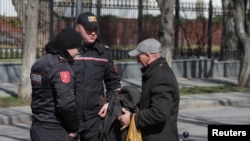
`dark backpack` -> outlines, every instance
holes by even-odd
[[[107,112],[107,113],[104,119],[101,131],[101,136],[103,141],[125,141],[127,133],[127,129],[122,131],[120,131],[121,126],[119,120],[118,122],[117,118],[124,113],[122,113],[122,108],[124,108],[128,110],[132,113],[136,113],[134,112],[138,111],[138,106],[141,96],[141,95],[138,89],[134,87],[130,86],[125,86],[121,88],[119,92],[114,94],[112,98],[109,102],[109,106]]]

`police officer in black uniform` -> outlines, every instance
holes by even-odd
[[[80,121],[80,128],[79,132],[81,141],[100,141],[100,130],[104,116],[105,117],[108,106],[108,101],[113,95],[115,90],[117,90],[121,87],[119,75],[117,70],[113,63],[112,59],[111,52],[108,47],[101,43],[97,40],[98,34],[98,24],[97,19],[95,15],[89,12],[86,12],[79,15],[77,21],[76,30],[81,34],[83,41],[83,45],[80,51],[80,55],[77,55],[74,59],[74,63],[72,64],[72,68],[75,74],[76,78],[76,98],[78,109],[78,113]],[[106,92],[106,95],[103,94]]]
[[[75,97],[74,93],[75,91],[75,81],[74,74],[71,68],[69,63],[74,62],[73,57],[79,53],[78,49],[82,44],[82,39],[80,34],[73,28],[68,28],[62,30],[58,35],[54,41],[49,42],[46,46],[46,54],[35,62],[32,67],[30,76],[31,80],[32,88],[32,101],[31,105],[32,113],[32,125],[30,131],[31,141],[67,141],[77,137],[77,132],[79,128],[79,121],[77,117],[77,113]]]

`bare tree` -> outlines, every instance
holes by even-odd
[[[29,75],[30,73],[30,69],[33,63],[35,62],[36,58],[37,37],[38,14],[39,2],[39,0],[27,0],[26,10],[25,15],[25,19],[26,23],[25,28],[25,32],[24,49],[22,61],[22,70],[21,74],[19,87],[18,94],[18,98],[25,99],[29,99],[31,96],[31,87]]]
[[[35,61],[37,56],[37,49],[39,49],[39,55],[40,57],[43,53],[43,49],[42,49],[48,41],[49,39],[49,34],[50,14],[49,5],[51,1],[49,0],[34,0],[36,1],[28,0],[12,0],[12,4],[13,4],[18,15],[18,19],[19,19],[23,28],[24,41],[24,45],[23,49],[24,49],[22,61],[21,75],[19,88],[18,95],[19,98],[29,99],[31,96],[31,89],[29,75],[30,70],[31,66]],[[63,8],[58,8],[54,18],[56,20],[52,23],[54,23],[54,27],[55,27],[57,19],[65,12],[65,8],[61,7]],[[72,0],[62,0],[59,2],[72,2]]]
[[[155,0],[157,1],[160,8],[161,16],[160,31],[159,35],[160,37],[160,41],[162,45],[163,49],[163,55],[166,59],[169,64],[170,65],[171,65],[172,59],[172,55],[173,41],[172,43],[173,35],[173,11],[175,3],[175,0]]]
[[[48,42],[50,34],[49,30],[50,24],[50,11],[49,7],[52,1],[48,0],[40,0],[39,3],[39,13],[38,28],[37,41],[38,57],[42,56],[44,54],[43,49],[46,43]],[[14,5],[16,12],[17,10],[18,18],[23,28],[23,33],[25,33],[25,17],[24,17],[26,9],[26,4],[27,6],[26,0],[12,0],[12,4]],[[57,8],[53,10],[57,11],[53,13],[54,15],[54,19],[53,23],[54,23],[53,27],[56,27],[57,22],[61,16],[62,16],[66,9],[65,7],[57,7]],[[74,0],[61,0],[58,2],[65,3],[70,3]]]
[[[242,55],[241,62],[240,71],[238,79],[238,82],[241,87],[250,87],[250,36],[249,29],[250,25],[250,21],[249,16],[250,18],[250,12],[246,10],[246,7],[249,6],[249,1],[245,0],[246,1],[240,0],[233,0],[234,9],[233,10],[235,26],[235,30],[238,38],[242,45]]]

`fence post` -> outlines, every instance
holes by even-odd
[[[54,14],[53,9],[54,11],[53,5],[54,1],[52,0],[50,0],[50,4],[49,9],[50,7],[49,11],[50,9],[50,30],[49,28],[50,32],[50,40],[53,40],[53,35],[54,37],[53,30],[53,12]]]
[[[22,58],[23,49],[19,48],[18,49],[18,58]]]
[[[75,2],[71,2],[71,18],[70,27],[74,27],[74,26],[76,22],[77,21],[73,19],[76,19],[74,13],[76,13],[76,18],[78,14],[77,13],[78,4],[75,6],[76,3]],[[73,8],[76,7],[76,10]],[[74,10],[75,10],[75,11],[74,12]]]
[[[1,53],[0,57],[1,59],[5,58],[5,50],[7,49],[3,48],[0,48],[0,53]]]
[[[212,15],[213,11],[212,0],[209,0],[209,12],[208,27],[208,42],[207,53],[207,57],[210,58],[211,58],[211,54],[212,42]]]
[[[11,58],[11,49],[9,47],[7,50],[7,58]]]
[[[80,14],[82,13],[82,4],[81,0],[76,0],[76,17]]]
[[[183,137],[184,137],[183,141],[190,141],[188,140],[189,134],[189,132],[188,131],[184,131],[183,133]]]
[[[16,54],[16,49],[15,48],[11,48],[11,58],[16,58],[15,52]]]
[[[138,44],[142,39],[142,32],[143,26],[142,28],[143,16],[142,12],[143,10],[143,0],[139,0],[138,9],[138,35],[137,39],[138,37],[137,42]]]
[[[174,42],[174,46],[173,59],[175,59],[179,57],[179,15],[180,5],[179,0],[176,0],[176,4],[174,5],[176,5],[175,10],[175,27]]]

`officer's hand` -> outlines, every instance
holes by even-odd
[[[118,120],[121,122],[119,123],[123,126],[119,129],[122,130],[123,130],[129,126],[130,122],[131,118],[130,120],[131,114],[128,110],[127,110],[123,108],[122,107],[122,111],[124,114],[118,117]]]
[[[76,138],[78,135],[78,133],[76,132],[74,133],[69,133],[68,136],[72,138]]]
[[[114,90],[117,92],[119,92],[121,88],[118,88]]]
[[[108,103],[105,103],[100,110],[98,114],[100,117],[104,118],[107,112],[108,107]]]

